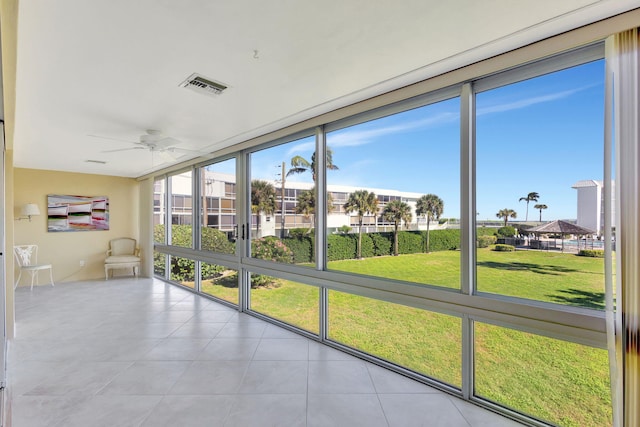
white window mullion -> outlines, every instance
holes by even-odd
[[[475,293],[475,260],[476,256],[475,233],[476,210],[475,205],[475,108],[473,88],[470,82],[462,85],[460,107],[461,165],[460,169],[461,185],[461,293],[469,295]],[[466,314],[462,322],[462,391],[464,399],[469,399],[473,393],[473,320]]]

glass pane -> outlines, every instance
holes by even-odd
[[[235,196],[236,162],[234,158],[225,161],[209,165],[200,169],[202,212],[200,216],[201,228],[201,249],[209,251],[231,254],[235,253],[235,243],[237,235],[237,228],[235,206]]]
[[[475,323],[475,391],[476,395],[545,421],[562,426],[608,426],[612,424],[612,414],[607,351],[487,324]]]
[[[604,64],[602,60],[582,65],[480,93],[476,95],[477,133],[477,216],[478,220],[477,287],[480,291],[570,305],[601,309],[604,305],[604,258],[577,255],[602,255],[602,182],[603,170]]]
[[[195,261],[186,258],[170,256],[170,275],[169,279],[182,285],[187,287],[194,288],[195,278]]]
[[[329,326],[328,337],[333,340],[457,387],[461,388],[461,319],[420,309],[330,290],[328,317]]]
[[[309,137],[251,153],[251,203],[252,217],[250,234],[252,239],[251,250],[251,257],[283,263],[294,263],[306,266],[312,266],[315,258],[313,238],[315,219],[315,174],[311,172],[315,166],[314,150],[316,138]],[[282,215],[283,203],[286,214]]]
[[[327,215],[328,269],[460,289],[460,253],[454,250],[460,248],[460,174],[459,97],[331,132],[326,136],[331,162],[326,163],[338,168],[327,172],[327,180],[330,197]]]
[[[190,171],[170,177],[171,191],[171,199],[172,203],[171,208],[172,223],[171,236],[171,245],[191,248],[193,244],[192,229],[192,209],[191,205],[192,189],[192,172]]]
[[[201,292],[232,303],[237,305],[239,300],[238,279],[238,274],[237,270],[227,268],[223,266],[201,262]]]
[[[157,252],[159,251],[154,251],[154,275],[158,276],[162,278],[166,278],[166,265],[167,255],[163,253]]]
[[[315,334],[319,334],[319,288],[300,283],[264,275],[251,274],[251,310],[258,312]]]
[[[164,179],[154,181],[154,206],[153,210],[154,232],[154,243],[166,244],[166,232],[165,228],[166,208],[165,204],[166,198],[166,183]]]

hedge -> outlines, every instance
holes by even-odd
[[[604,258],[604,250],[598,249],[590,249],[592,250],[586,249],[584,249],[579,251],[577,255],[580,256],[589,257],[600,258]]]
[[[477,236],[477,247],[480,248],[486,248],[496,243],[497,239],[497,237],[496,236],[488,235],[481,235]]]
[[[515,251],[515,247],[511,245],[503,244],[497,244],[493,249],[494,251],[509,252]]]
[[[283,239],[283,243],[292,251],[293,255],[293,262],[297,264],[302,263],[307,263],[313,261],[313,247],[314,243],[312,237],[305,235],[307,236],[293,237]]]
[[[283,240],[271,235],[266,240],[273,244],[280,241],[291,253],[295,264],[314,262],[314,235],[309,233],[294,233]],[[332,234],[327,237],[327,257],[328,261],[355,259],[357,255],[358,234],[353,232],[348,234]],[[388,232],[362,233],[362,258],[368,258],[378,256],[388,256],[392,254],[393,246],[393,232]],[[430,231],[430,251],[456,250],[460,249],[460,229],[446,229]],[[423,253],[426,248],[427,231],[400,231],[398,237],[400,254]],[[216,229],[208,228],[203,229],[202,244],[202,249],[226,253],[233,253],[235,249],[234,243],[228,241],[226,234]],[[173,245],[191,247],[191,225],[172,225]],[[483,227],[477,229],[478,247],[487,247],[495,242],[495,229]],[[162,241],[164,234],[164,225],[156,225],[154,232],[157,241]],[[164,265],[164,257],[158,255],[155,260],[156,271],[160,271]],[[191,276],[194,274],[187,274],[189,265],[184,265],[185,269],[178,274]]]

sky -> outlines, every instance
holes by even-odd
[[[497,211],[505,208],[516,210],[518,220],[539,220],[540,212],[532,207],[537,203],[549,206],[542,213],[542,220],[576,219],[576,190],[570,187],[577,181],[590,179],[601,180],[603,167],[604,68],[603,60],[576,67],[480,93],[476,97],[476,170],[477,218],[495,220]],[[333,162],[340,169],[327,172],[327,183],[367,188],[377,188],[438,195],[444,202],[444,218],[460,218],[460,158],[459,99],[455,98],[331,132],[327,136],[327,143],[333,152]],[[291,157],[299,155],[310,161],[314,148],[314,138],[310,137],[256,152],[251,155],[251,179],[278,179],[283,160],[288,170]],[[527,204],[519,199],[532,192],[540,193],[539,201]],[[311,182],[310,173],[289,176],[286,180]]]

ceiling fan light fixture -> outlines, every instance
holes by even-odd
[[[218,95],[228,88],[228,86],[224,84],[202,76],[197,73],[193,73],[178,86],[184,87],[193,91],[213,96]]]

